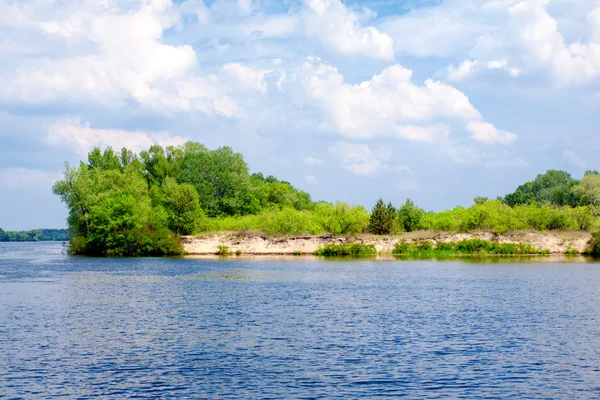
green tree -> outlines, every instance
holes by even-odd
[[[422,228],[422,224],[425,214],[423,210],[415,205],[413,201],[410,198],[399,208],[398,212],[399,218],[403,227],[406,232],[411,232]]]
[[[391,202],[386,205],[382,199],[379,199],[375,205],[371,213],[369,223],[369,232],[379,235],[388,235],[392,233],[397,217],[397,213]]]
[[[504,202],[512,207],[519,205],[548,202],[558,206],[567,205],[573,206],[577,204],[578,200],[571,189],[579,182],[572,178],[570,174],[564,171],[554,170],[549,170],[544,174],[540,174],[532,181],[519,186],[514,193],[509,194],[505,196]]]
[[[168,225],[170,230],[180,235],[188,235],[193,233],[199,218],[201,217],[201,212],[199,204],[199,196],[194,186],[187,184],[178,184],[174,178],[167,177],[163,185],[164,195],[164,206],[168,216]]]
[[[583,178],[580,183],[573,187],[574,194],[580,198],[580,203],[584,205],[590,205],[596,208],[600,207],[600,174],[588,173]]]

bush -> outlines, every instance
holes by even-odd
[[[600,232],[597,232],[593,234],[588,242],[588,245],[586,249],[585,254],[591,255],[594,256],[600,256]]]
[[[530,245],[526,244],[501,243],[488,241],[479,239],[470,239],[457,242],[438,242],[434,250],[431,242],[426,241],[414,242],[410,243],[405,241],[397,242],[392,253],[395,255],[413,255],[417,256],[428,255],[527,255],[544,255],[549,254],[548,250],[537,249]]]
[[[214,254],[222,256],[227,256],[231,254],[231,251],[230,251],[228,246],[220,245],[219,244],[217,252]]]
[[[376,255],[377,253],[376,248],[372,245],[367,245],[359,243],[347,243],[345,244],[329,244],[323,247],[316,250],[314,254],[318,256],[359,256]]]

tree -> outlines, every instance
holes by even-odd
[[[179,235],[188,235],[193,233],[197,222],[201,215],[199,203],[199,196],[194,186],[187,184],[178,184],[174,178],[167,177],[163,185],[164,195],[164,207],[167,212],[169,229]]]
[[[555,205],[568,205],[573,206],[577,204],[578,200],[571,189],[579,182],[575,179],[573,179],[567,171],[549,170],[546,173],[538,175],[534,180],[526,183],[518,187],[515,192],[505,196],[504,202],[512,207],[519,205],[548,202]]]
[[[397,213],[391,202],[386,205],[382,199],[379,199],[375,205],[372,211],[369,222],[369,232],[379,235],[388,235],[392,232],[397,217]]]
[[[398,213],[401,223],[404,228],[406,232],[411,232],[422,228],[422,223],[425,213],[422,209],[416,206],[412,200],[409,197],[404,204],[399,208]]]
[[[590,205],[596,208],[600,206],[600,174],[588,173],[583,178],[572,190],[574,194],[580,198],[580,203],[583,205]]]

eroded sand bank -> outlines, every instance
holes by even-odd
[[[309,236],[281,237],[267,237],[257,234],[238,233],[221,233],[207,234],[200,236],[188,236],[183,238],[184,249],[191,255],[198,255],[215,254],[220,246],[226,246],[233,252],[240,250],[243,254],[268,255],[289,255],[299,252],[303,254],[311,254],[320,247],[329,244],[335,244],[359,242],[365,244],[373,244],[379,253],[391,253],[396,243],[403,240],[410,241],[428,240],[434,244],[438,242],[458,241],[476,238],[503,243],[518,243],[529,244],[539,249],[548,249],[553,254],[562,254],[568,249],[575,249],[582,253],[585,249],[591,234],[584,232],[522,232],[503,235],[496,235],[490,232],[485,232],[454,234],[431,232],[414,232],[396,236],[384,237],[367,235],[355,237]]]

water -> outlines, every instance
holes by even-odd
[[[521,263],[509,260],[493,263],[414,261],[327,261],[310,258],[281,260],[239,259],[219,260],[70,258],[63,255],[58,243],[0,244],[0,398],[106,397],[275,398],[376,398],[405,396],[411,398],[600,398],[600,264],[576,262]]]

